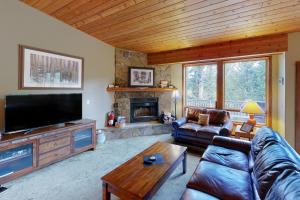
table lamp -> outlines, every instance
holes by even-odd
[[[241,112],[247,113],[249,114],[249,118],[247,122],[247,123],[255,126],[256,124],[256,120],[254,118],[254,114],[264,114],[264,112],[261,107],[257,104],[257,102],[251,100],[247,102],[246,102],[243,107],[242,106]]]

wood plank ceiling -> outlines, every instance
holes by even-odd
[[[25,3],[103,41],[116,47],[150,53],[191,47],[239,39],[279,33],[284,33],[298,31],[300,30],[300,0],[21,0]]]

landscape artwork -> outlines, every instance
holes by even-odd
[[[144,68],[130,67],[129,70],[129,82],[131,87],[153,87],[154,85],[154,68]]]
[[[38,88],[47,89],[82,89],[83,83],[83,58],[72,56],[67,55],[63,54],[24,46],[20,46],[20,89],[40,89]]]

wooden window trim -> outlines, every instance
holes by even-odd
[[[182,67],[182,101],[182,116],[183,116],[187,106],[184,106],[187,104],[185,104],[186,102],[185,87],[186,86],[185,83],[186,68],[189,67],[197,65],[217,65],[217,79],[216,81],[218,85],[218,62],[198,62],[196,63],[191,63],[183,64]],[[217,95],[216,93],[217,98],[216,98],[218,102],[218,88],[217,90]],[[203,107],[209,109],[214,109],[211,107]],[[215,107],[217,108],[217,104]]]
[[[225,74],[224,70],[225,66],[225,63],[240,62],[260,60],[266,60],[266,102],[267,106],[266,107],[267,109],[265,115],[266,113],[266,125],[271,126],[272,126],[272,57],[270,56],[259,56],[261,57],[240,58],[222,59],[213,61],[205,62],[196,62],[184,64],[182,66],[182,102],[182,113],[183,117],[187,106],[186,105],[185,85],[186,77],[186,67],[188,67],[198,65],[202,65],[217,64],[217,94],[216,108],[219,109],[224,109],[228,111],[239,112],[241,111],[237,109],[225,109],[224,107],[225,79]],[[240,123],[240,121],[236,121],[234,122]]]

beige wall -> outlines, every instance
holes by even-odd
[[[279,75],[279,55],[276,55],[272,56],[272,93],[272,126],[274,130],[278,131],[278,120],[279,122],[278,115],[278,89],[279,83],[278,85]]]
[[[287,141],[294,147],[295,145],[295,71],[295,67],[296,61],[300,61],[300,33],[298,32],[296,33],[292,33],[288,34],[288,51],[286,52],[285,59],[285,133]]]
[[[4,100],[2,99],[0,99],[0,131],[2,131],[4,127]]]
[[[285,67],[285,55],[283,52],[282,54],[274,55],[272,57],[272,128],[278,132],[283,136],[285,136],[285,107],[284,109],[285,101],[285,89],[283,81],[282,83],[282,78],[284,78],[285,74],[284,75]]]
[[[278,106],[278,118],[277,131],[283,135],[284,137],[285,135],[285,53],[278,55],[278,92],[277,96]]]
[[[105,113],[111,110],[111,103],[113,100],[113,96],[105,91],[107,84],[114,82],[114,48],[79,31],[16,0],[2,0],[0,3],[0,22],[1,26],[0,33],[0,98],[3,99],[5,95],[16,94],[49,93],[58,93],[83,92],[83,117],[97,120],[97,126],[100,127],[104,126]],[[28,90],[22,91],[18,90],[18,44],[22,44],[69,54],[84,57],[85,61],[84,90],[61,90],[57,91],[53,90],[42,90],[36,91]],[[85,102],[90,101],[89,105]]]

